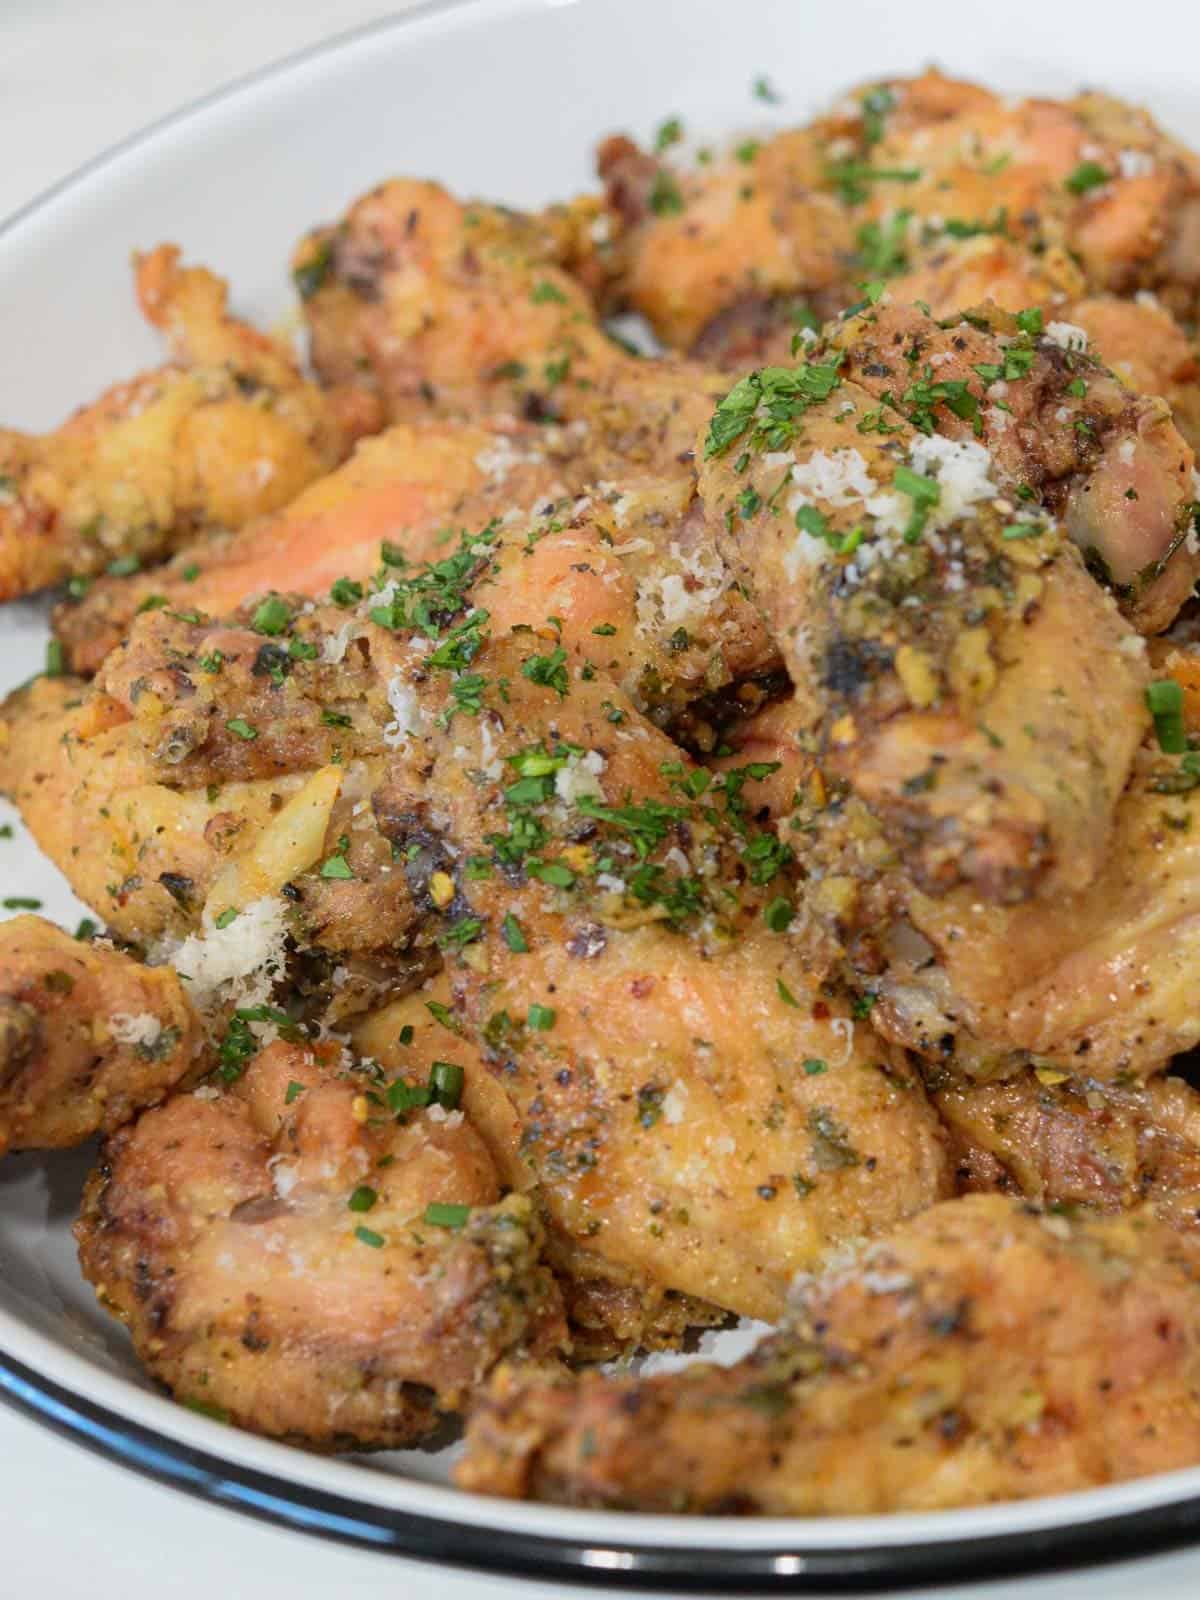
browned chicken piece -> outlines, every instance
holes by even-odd
[[[1101,869],[1090,885],[1047,902],[985,907],[974,895],[959,893],[938,900],[907,889],[897,876],[850,910],[855,893],[848,886],[841,929],[861,983],[878,996],[872,1019],[888,1036],[972,1076],[985,1077],[1024,1061],[1116,1082],[1146,1077],[1200,1041],[1193,989],[1197,908],[1200,903],[1200,805],[1191,761],[1147,751],[1140,758],[1128,791],[1120,803]]]
[[[1099,1220],[1070,1220],[997,1196],[974,1196],[932,1208],[800,1288],[788,1326],[731,1368],[703,1365],[652,1378],[549,1375],[503,1368],[472,1413],[457,1483],[471,1490],[576,1504],[656,1511],[804,1516],[931,1510],[1078,1490],[1192,1464],[1200,1451],[1200,1330],[1194,1257],[1172,1231],[1145,1214]]]
[[[757,311],[796,329],[790,313],[832,315],[846,305],[846,265],[855,248],[855,224],[844,206],[824,191],[826,164],[822,141],[810,130],[800,128],[761,144],[744,140],[735,150],[689,172],[677,168],[668,158],[649,155],[624,136],[603,142],[596,157],[618,243],[605,259],[613,280],[605,296],[610,303],[642,313],[666,345],[707,357],[722,332],[722,314],[733,308],[743,320]]]
[[[0,1151],[73,1146],[100,1132],[111,1133],[202,1067],[206,1044],[200,1022],[177,975],[169,968],[150,969],[105,944],[79,941],[40,917],[24,915],[0,923]]]
[[[784,932],[793,915],[786,851],[744,821],[746,773],[717,787],[586,662],[521,634],[480,645],[468,662],[476,714],[462,714],[462,680],[429,673],[420,651],[403,671],[413,738],[398,750],[388,787],[374,796],[381,827],[403,855],[435,846],[442,854],[429,883],[462,1019],[522,1120],[521,1148],[555,1228],[632,1275],[752,1315],[777,1315],[788,1279],[834,1244],[922,1207],[944,1192],[946,1173],[938,1133],[903,1059],[879,1048],[835,994],[824,992]]]
[[[252,669],[266,641],[248,630],[213,624],[207,629],[156,613],[142,619],[120,660],[143,665],[145,682],[125,702],[65,679],[43,679],[8,700],[0,727],[0,785],[21,808],[35,840],[116,934],[176,963],[203,1014],[217,1023],[235,1007],[254,1008],[270,1001],[285,973],[301,983],[306,1010],[332,1021],[379,1004],[381,997],[420,978],[430,956],[417,923],[408,876],[375,826],[367,798],[382,779],[386,746],[375,733],[367,757],[358,757],[354,716],[384,729],[391,714],[383,691],[353,653],[345,663],[296,664],[318,699],[309,701]],[[247,712],[262,718],[264,760],[239,759],[250,732]],[[365,682],[372,685],[374,711],[358,707]],[[303,974],[292,972],[294,949],[303,948]]]
[[[1165,629],[1192,591],[1200,565],[1194,536],[1194,458],[1161,398],[1135,396],[1087,353],[1083,330],[1026,313],[1012,317],[984,305],[943,327],[915,306],[885,304],[843,321],[810,358],[817,362],[841,354],[842,374],[877,396],[886,409],[879,420],[890,426],[888,411],[898,409],[921,430],[956,439],[979,439],[989,450],[997,483],[1020,499],[1037,497],[1054,513],[1143,633]]]
[[[932,1098],[952,1137],[959,1187],[964,1190],[1003,1190],[1045,1205],[1114,1212],[1150,1205],[1160,1218],[1192,1233],[1200,1222],[1200,1097],[1183,1079],[1156,1077],[1143,1084],[1106,1084],[1044,1066],[999,1082],[970,1084],[934,1069],[930,1079],[944,1081]]]
[[[175,247],[163,246],[137,262],[138,291],[144,312],[170,337],[173,363],[116,386],[52,433],[39,437],[0,429],[0,598],[10,599],[75,576],[83,581],[114,563],[127,567],[156,560],[208,528],[236,528],[283,505],[345,457],[354,436],[375,419],[353,415],[363,404],[354,391],[339,405],[304,379],[295,361],[271,340],[227,314],[225,283],[203,268],[179,268]]]
[[[437,1062],[449,1057],[464,1070],[461,1108],[486,1144],[507,1189],[527,1194],[538,1211],[545,1233],[544,1258],[556,1273],[568,1318],[574,1360],[599,1360],[635,1349],[677,1347],[690,1329],[727,1320],[720,1307],[646,1279],[558,1228],[544,1204],[534,1172],[521,1156],[522,1120],[500,1077],[489,1071],[476,1044],[460,1029],[448,1035],[447,1024],[452,1026],[453,994],[447,974],[443,972],[416,991],[357,1021],[353,1028],[353,1047],[388,1072],[420,1082],[429,1078]]]
[[[769,369],[738,384],[718,409],[704,444],[701,495],[731,563],[748,584],[783,652],[826,786],[847,786],[879,821],[884,851],[898,854],[915,883],[935,896],[965,882],[984,903],[1015,901],[1088,883],[1105,858],[1113,814],[1146,724],[1144,651],[1045,510],[1001,490],[996,460],[979,442],[921,433],[857,384],[841,379],[837,360],[791,370]]]
[[[862,283],[919,267],[967,240],[1013,240],[1065,264],[1074,256],[1089,289],[1127,295],[1150,289],[1185,322],[1196,318],[1199,281],[1194,244],[1200,232],[1200,169],[1194,156],[1163,133],[1146,113],[1102,95],[1082,95],[1071,101],[1011,100],[931,71],[919,77],[866,84],[808,127],[741,143],[727,156],[686,171],[667,148],[654,157],[621,138],[604,141],[597,160],[606,185],[610,239],[601,258],[612,280],[607,293],[638,305],[668,344],[680,348],[718,344],[723,331],[757,306],[785,315],[808,294],[821,317],[854,300]]]
[[[501,208],[460,202],[433,183],[394,179],[360,198],[336,227],[317,229],[300,244],[296,272],[312,274],[305,304],[316,368],[329,383],[361,385],[378,397],[392,420],[434,417],[501,417],[588,423],[592,449],[604,448],[624,459],[626,471],[678,469],[712,400],[726,386],[717,374],[690,364],[633,358],[603,332],[590,299],[573,279],[554,264],[552,246],[541,224]]]
[[[539,1231],[526,1199],[501,1199],[501,1186],[486,1148],[461,1113],[440,1103],[396,1113],[403,1097],[355,1066],[339,1066],[340,1047],[276,1043],[263,1050],[224,1094],[211,1088],[175,1098],[110,1139],[88,1184],[76,1232],[83,1269],[105,1307],[125,1323],[147,1369],[185,1403],[254,1431],[324,1450],[405,1446],[434,1430],[440,1411],[460,1409],[497,1360],[506,1355],[549,1356],[565,1335],[557,1292],[539,1257]]]

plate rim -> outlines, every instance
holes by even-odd
[[[644,1589],[804,1592],[863,1592],[1107,1564],[1200,1540],[1200,1466],[1064,1495],[935,1513],[881,1513],[855,1518],[686,1518],[598,1511],[583,1512],[586,1523],[613,1521],[614,1537],[503,1527],[495,1520],[465,1522],[429,1509],[408,1509],[368,1498],[356,1499],[297,1477],[277,1475],[136,1419],[29,1365],[12,1348],[40,1342],[157,1406],[182,1409],[31,1328],[0,1305],[0,1402],[108,1461],[186,1494],[292,1531],[422,1561],[529,1578],[611,1586],[615,1580]],[[227,80],[110,144],[0,219],[0,246],[11,247],[15,236],[128,157],[204,114],[374,37],[404,32],[442,16],[473,10],[500,19],[509,14],[550,10],[586,0],[419,0],[401,13],[390,12],[327,36]],[[1059,1521],[996,1532],[954,1532],[956,1520],[1065,1502],[1078,1504]],[[851,1529],[867,1521],[877,1527],[931,1517],[946,1529],[890,1542],[853,1543]],[[1105,1509],[1103,1501],[1118,1492],[1162,1486],[1180,1479],[1180,1491],[1129,1510]],[[622,1531],[633,1519],[648,1531],[686,1521],[689,1537],[664,1543],[645,1543]],[[712,1545],[699,1535],[712,1528],[764,1531],[764,1540]],[[463,1505],[486,1498],[428,1481],[389,1477],[418,1491],[436,1490]],[[842,1539],[814,1545],[789,1537],[814,1523],[846,1529]],[[248,1433],[238,1436],[312,1464],[325,1459]],[[564,1521],[581,1513],[566,1506],[536,1508]],[[182,1413],[181,1420],[207,1430],[221,1425]],[[497,1500],[498,1515],[523,1503]]]

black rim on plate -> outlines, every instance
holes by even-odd
[[[703,1544],[704,1523],[697,1519],[697,1544],[681,1546],[597,1542],[488,1525],[479,1526],[368,1503],[274,1477],[189,1445],[129,1420],[43,1376],[0,1349],[0,1399],[55,1432],[108,1460],[205,1501],[290,1530],[388,1554],[536,1579],[672,1590],[889,1592],[929,1583],[972,1580],[1132,1558],[1200,1539],[1200,1497],[1077,1523],[974,1538],[857,1547],[805,1548],[800,1520],[792,1545],[733,1549]],[[385,17],[329,38],[219,87],[115,144],[0,221],[0,239],[118,159],[201,111],[372,35],[398,30],[434,14],[468,8],[475,0],[423,0],[402,16]]]
[[[685,1547],[598,1541],[469,1524],[359,1501],[340,1494],[282,1480],[171,1438],[76,1394],[0,1350],[0,1398],[74,1442],[158,1482],[284,1528],[388,1554],[533,1578],[649,1589],[801,1592],[818,1591],[869,1592],[1101,1562],[1148,1553],[1200,1537],[1200,1499],[1044,1529],[963,1539],[863,1547],[805,1548],[800,1520],[794,1545],[732,1550],[703,1544],[704,1523],[697,1520],[698,1544]]]

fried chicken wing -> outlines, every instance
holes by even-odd
[[[206,1040],[198,1018],[177,975],[169,968],[148,968],[105,944],[81,942],[38,916],[22,915],[0,923],[0,1151],[73,1146],[99,1132],[113,1132],[144,1107],[156,1103],[204,1064]]]
[[[457,1408],[503,1354],[548,1355],[563,1342],[561,1312],[550,1274],[538,1264],[538,1227],[520,1196],[501,1201],[497,1176],[483,1144],[462,1115],[437,1104],[398,1120],[361,1070],[338,1067],[338,1048],[279,1043],[263,1050],[228,1091],[178,1095],[110,1139],[89,1181],[76,1231],[83,1269],[103,1304],[127,1325],[142,1361],[180,1400],[250,1429],[324,1449],[396,1447],[416,1442],[435,1428],[439,1411]]]
[[[544,1376],[505,1369],[473,1412],[457,1480],[463,1488],[577,1504],[647,1510],[807,1516],[933,1509],[1070,1491],[1184,1466],[1200,1451],[1200,1360],[1194,1259],[1170,1231],[1147,1216],[1076,1222],[994,1196],[976,1196],[932,1208],[800,1288],[789,1326],[729,1369],[703,1365],[661,1377]]]
[[[994,461],[981,444],[912,431],[898,412],[892,422],[865,389],[840,377],[837,361],[790,370],[768,369],[733,390],[715,415],[704,445],[701,497],[734,568],[744,575],[785,655],[810,743],[828,782],[847,784],[871,811],[919,884],[935,894],[967,881],[988,901],[1027,898],[1043,884],[1085,884],[1098,870],[1115,807],[1146,723],[1142,650],[1048,516],[1005,496],[991,476]]]
[[[235,528],[284,504],[345,456],[356,430],[347,419],[360,403],[353,394],[341,413],[273,342],[227,314],[225,284],[203,268],[180,269],[174,247],[163,246],[137,263],[139,298],[148,317],[169,334],[174,362],[117,385],[54,432],[41,437],[0,430],[0,598],[11,599],[74,576],[85,580],[115,562],[128,566],[157,559],[208,528]]]
[[[784,851],[741,821],[742,775],[704,801],[706,778],[585,663],[543,654],[515,637],[489,643],[470,658],[479,714],[459,716],[452,684],[424,673],[419,654],[405,673],[413,732],[375,804],[382,828],[402,852],[441,840],[441,888],[430,878],[462,1018],[521,1116],[522,1154],[541,1186],[548,1214],[560,1230],[628,1270],[735,1310],[764,1316],[778,1310],[787,1278],[837,1241],[928,1203],[943,1191],[945,1172],[938,1135],[901,1059],[879,1051],[834,995],[824,993],[780,931],[791,918]]]

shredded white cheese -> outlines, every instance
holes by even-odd
[[[387,699],[396,719],[383,728],[384,743],[390,748],[396,748],[421,732],[422,711],[418,697],[412,687],[404,679],[401,668],[394,672],[387,688]]]
[[[589,751],[580,757],[572,753],[568,758],[567,764],[555,773],[555,790],[557,797],[567,805],[577,804],[580,799],[587,797],[603,799],[603,789],[598,779],[608,763],[598,751]]]
[[[1086,351],[1088,338],[1087,331],[1076,325],[1060,321],[1052,321],[1045,327],[1045,337],[1063,349],[1069,351]]]
[[[120,1043],[136,1046],[153,1046],[162,1033],[162,1021],[155,1015],[147,1012],[137,1013],[115,1013],[109,1019],[109,1029],[113,1037]]]

